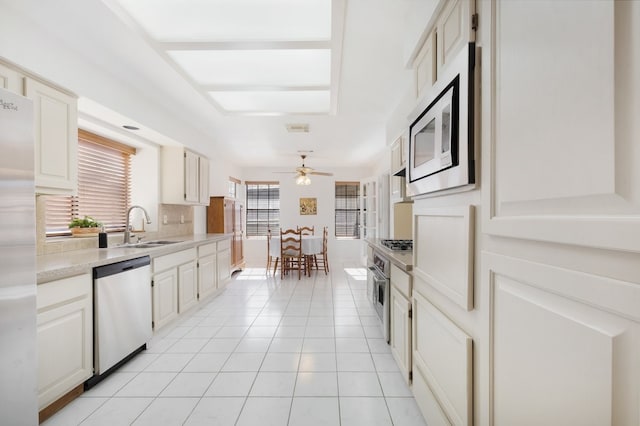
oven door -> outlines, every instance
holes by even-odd
[[[368,280],[370,280],[372,288],[372,302],[375,310],[381,322],[383,335],[386,341],[389,342],[390,334],[390,311],[389,313],[390,282],[388,278],[381,274],[379,272],[375,267],[371,266],[368,272]]]

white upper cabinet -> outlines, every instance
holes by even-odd
[[[73,194],[77,192],[77,141],[78,137],[77,116],[77,99],[71,96],[26,76],[24,80],[25,95],[34,101],[35,135],[35,176],[36,192],[48,194]]]
[[[426,91],[428,91],[436,81],[437,72],[436,67],[436,40],[437,36],[436,31],[432,31],[425,41],[416,59],[414,66],[416,90],[416,97],[419,99],[423,97]]]
[[[472,16],[475,12],[474,1],[464,0],[446,2],[447,3],[437,22],[437,38],[436,42],[437,64],[437,69],[441,70],[445,68],[458,52],[465,44],[475,40],[475,33],[472,29]]]
[[[185,150],[184,155],[184,202],[191,203],[197,204],[199,201],[199,163],[197,154]]]
[[[199,200],[199,204],[204,205],[209,205],[209,160],[204,157],[199,157]]]
[[[0,63],[0,87],[15,93],[22,94],[22,81],[21,75],[17,71],[6,66]]]
[[[12,64],[0,62],[0,87],[27,97],[33,100],[34,104],[35,180],[36,192],[42,194],[52,194],[73,195],[77,193],[77,139],[78,135],[77,118],[77,97],[72,94],[32,76],[27,72]]]
[[[404,168],[405,168],[405,161],[403,141],[403,136],[400,136],[395,140],[391,146],[391,173],[394,174]]]
[[[208,205],[209,164],[208,159],[181,147],[162,147],[162,202],[166,204],[201,205]]]
[[[405,146],[407,135],[402,135],[393,142],[391,146],[391,166],[390,189],[390,199],[393,201],[400,201],[404,199],[406,195],[406,184],[405,173],[404,171],[406,167],[406,146]],[[395,174],[400,172],[402,174]]]
[[[422,99],[441,75],[443,69],[447,67],[450,61],[465,44],[475,40],[473,17],[475,10],[475,2],[471,0],[456,0],[445,2],[436,19],[433,27],[427,30],[427,35],[413,63],[416,92],[416,99]]]

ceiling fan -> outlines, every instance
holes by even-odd
[[[311,183],[309,175],[333,176],[333,173],[315,171],[315,169],[305,166],[304,161],[307,156],[303,154],[301,157],[302,161],[302,165],[296,168],[294,172],[275,172],[278,173],[296,173],[296,184],[301,185],[308,185]]]

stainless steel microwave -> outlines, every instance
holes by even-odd
[[[409,143],[407,169],[408,183],[413,194],[418,195],[475,184],[474,116],[475,66],[475,43],[470,43],[451,61],[418,108],[409,129]]]

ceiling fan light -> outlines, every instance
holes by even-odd
[[[309,177],[305,175],[301,175],[296,178],[296,184],[299,185],[310,185],[311,182]]]

